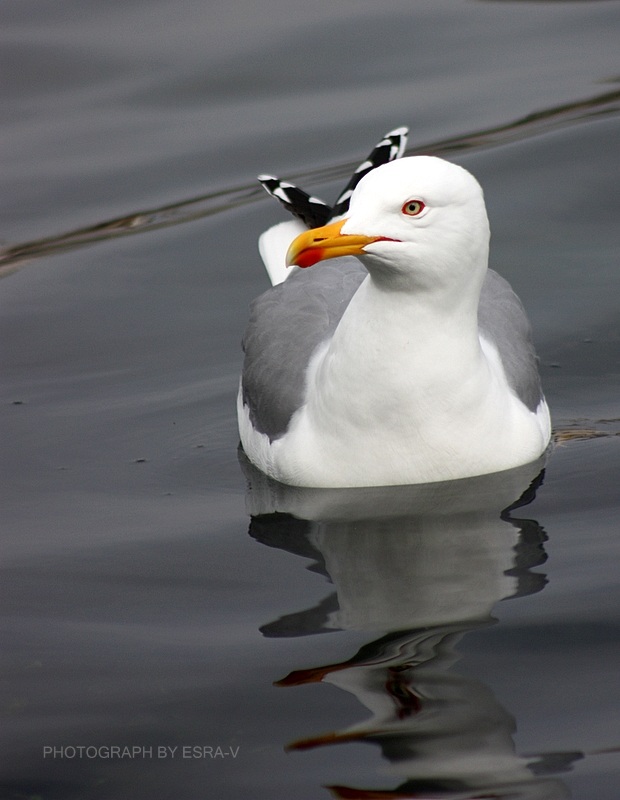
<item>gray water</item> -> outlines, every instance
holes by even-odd
[[[2,597],[2,798],[104,800],[123,798],[501,798],[616,800],[620,783],[618,591],[620,272],[618,268],[619,2],[476,2],[472,0],[257,2],[19,0],[2,9],[2,280],[0,284]],[[333,200],[351,170],[385,131],[406,123],[412,129],[409,151],[440,154],[472,170],[485,189],[492,229],[492,263],[516,288],[530,314],[555,427],[575,434],[554,449],[540,482],[539,468],[446,485],[349,492],[298,492],[270,486],[238,458],[234,402],[248,302],[268,286],[255,246],[259,232],[285,217],[253,180],[262,171],[294,179],[317,195]],[[504,511],[531,485],[522,505]]]

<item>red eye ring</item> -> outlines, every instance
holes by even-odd
[[[425,204],[420,200],[408,200],[402,207],[402,213],[408,216],[417,216],[422,213],[425,208]]]

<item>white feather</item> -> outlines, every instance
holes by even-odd
[[[286,253],[290,244],[294,238],[306,229],[302,222],[295,220],[290,220],[276,225],[268,229],[260,236],[258,245],[260,254],[272,284],[276,285],[283,282],[292,270],[286,266]]]
[[[482,191],[473,177],[461,168],[436,158],[416,157],[389,163],[366,175],[355,190],[341,233],[380,238],[365,246],[361,259],[370,272],[348,305],[332,337],[315,351],[307,368],[304,398],[282,435],[272,440],[253,426],[240,394],[239,419],[242,444],[250,460],[268,475],[290,485],[318,487],[374,486],[443,481],[502,471],[535,461],[546,449],[550,435],[549,411],[543,399],[533,413],[509,385],[497,347],[481,336],[478,327],[478,303],[487,268],[489,229]],[[289,222],[271,228],[260,238],[260,251],[274,285],[286,279],[285,253],[293,237],[305,229],[301,222]],[[423,211],[411,218],[404,210],[412,198],[422,202]],[[287,331],[273,331],[276,336],[286,337]],[[498,333],[511,337],[510,329]]]

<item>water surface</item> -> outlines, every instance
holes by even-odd
[[[3,661],[3,795],[8,798],[391,797],[471,798],[476,796],[616,800],[618,781],[618,541],[620,273],[617,268],[618,2],[389,2],[288,3],[90,2],[23,0],[3,9],[3,104],[1,343]],[[556,428],[598,432],[557,446],[540,481],[537,469],[440,487],[328,493],[289,492],[267,484],[238,460],[234,402],[248,302],[268,285],[255,248],[258,233],[284,216],[253,182],[258,172],[272,171],[330,199],[381,134],[401,123],[412,126],[410,151],[442,154],[474,172],[485,189],[492,228],[492,265],[509,279],[529,309]],[[110,746],[138,748],[135,756],[104,758]],[[79,746],[99,748],[93,758],[71,755]]]

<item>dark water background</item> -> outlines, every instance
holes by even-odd
[[[616,800],[620,793],[618,544],[620,501],[618,190],[619,99],[618,2],[480,2],[459,0],[287,2],[21,0],[4,3],[1,14],[2,156],[0,210],[4,279],[0,284],[2,597],[2,796],[16,800],[151,798],[503,798]],[[253,182],[259,171],[295,178],[314,193],[333,200],[349,170],[386,130],[411,125],[410,151],[442,154],[472,170],[485,188],[492,228],[492,264],[512,282],[530,312],[556,428],[596,430],[601,436],[571,439],[555,449],[533,503],[501,514],[536,475],[528,473],[438,487],[347,493],[279,493],[250,475],[251,493],[238,459],[234,402],[248,302],[268,285],[256,249],[257,234],[284,216]],[[135,758],[70,757],[78,747],[141,747]],[[222,757],[182,758],[182,746],[222,747]],[[174,757],[156,758],[161,746],[178,747]]]

